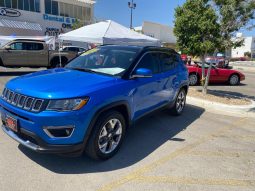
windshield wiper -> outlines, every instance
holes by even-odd
[[[97,73],[97,72],[90,69],[84,68],[73,68],[72,69],[71,67],[67,69],[71,69],[85,72],[93,73]]]

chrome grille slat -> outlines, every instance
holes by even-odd
[[[12,91],[6,88],[5,87],[2,93],[2,96],[3,100],[7,101],[10,104],[22,109],[35,112],[39,112],[41,109],[43,105],[44,100],[40,99],[38,99],[31,97],[20,94]]]

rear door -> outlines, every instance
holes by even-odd
[[[10,49],[8,50],[4,50],[3,53],[3,62],[5,66],[25,66],[27,62],[27,56],[24,44],[24,42],[20,42],[14,42],[10,44],[9,43]]]
[[[25,42],[25,45],[27,53],[27,66],[39,67],[42,66],[48,66],[48,52],[49,52],[47,47],[44,47],[44,43],[42,42]]]
[[[163,53],[163,52],[159,54],[160,59],[160,63],[162,74],[162,79],[160,85],[159,83],[160,93],[160,99],[167,103],[168,102],[172,101],[175,97],[176,94],[178,93],[180,84],[180,79],[178,79],[178,71],[179,73],[178,65],[180,61],[180,59],[176,53]]]

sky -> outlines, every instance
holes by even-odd
[[[149,21],[167,25],[174,26],[174,10],[178,5],[182,5],[186,0],[134,0],[137,6],[133,13],[133,27],[141,26],[144,21]],[[130,10],[128,7],[128,1],[132,0],[96,0],[95,9],[95,18],[102,20],[109,20],[107,19],[113,20],[127,27],[131,26],[130,25]],[[251,31],[240,31],[246,36],[255,36],[255,28]]]

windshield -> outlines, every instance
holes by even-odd
[[[195,66],[196,65],[201,68],[202,68],[202,63],[200,62],[195,62]],[[204,66],[205,69],[208,69],[211,64],[209,63],[205,63]],[[214,68],[218,68],[216,66],[212,65],[213,70]]]
[[[82,71],[99,73],[114,76],[122,76],[127,69],[128,69],[138,53],[138,49],[130,48],[125,48],[105,46],[106,47],[100,47],[89,50],[86,52],[82,54],[77,58],[70,62],[66,67],[67,68],[74,69]]]

